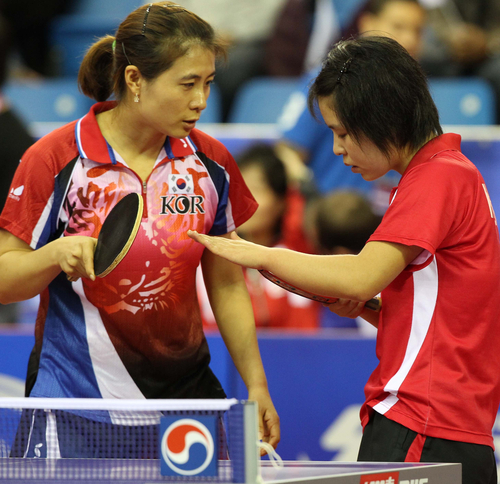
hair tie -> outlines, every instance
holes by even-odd
[[[112,44],[112,48],[113,54],[115,53],[116,45],[116,39],[115,39]]]

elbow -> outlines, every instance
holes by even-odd
[[[16,302],[18,302],[10,298],[6,297],[2,294],[0,294],[0,304],[2,305],[6,305],[11,304]]]
[[[0,304],[3,305],[7,305],[15,302],[17,301],[12,300],[9,298],[7,298],[2,295],[0,295]]]
[[[12,294],[12,291],[5,288],[0,288],[0,304],[5,305],[6,305],[18,302],[22,299],[16,298],[14,296],[14,294]]]

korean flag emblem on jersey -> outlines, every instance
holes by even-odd
[[[179,175],[175,175],[173,174],[169,176],[169,193],[178,194],[190,194],[194,193],[194,186],[193,179],[192,175],[185,174]]]

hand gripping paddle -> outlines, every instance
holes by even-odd
[[[291,285],[285,281],[275,276],[272,272],[265,270],[258,271],[267,279],[288,291],[312,300],[325,304],[331,304],[336,302],[338,298],[319,295],[303,290]],[[378,312],[381,308],[381,302],[380,298],[373,298],[365,303],[365,307]]]
[[[141,221],[143,209],[143,200],[140,194],[134,193],[130,193],[121,199],[110,211],[103,224],[100,231],[94,253],[94,269],[96,276],[103,277],[110,273],[126,255],[134,240],[137,234]]]

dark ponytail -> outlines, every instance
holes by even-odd
[[[86,95],[98,101],[104,101],[112,95],[113,91],[113,49],[114,37],[108,35],[100,39],[90,47],[81,64],[78,76],[78,83],[82,92]]]

